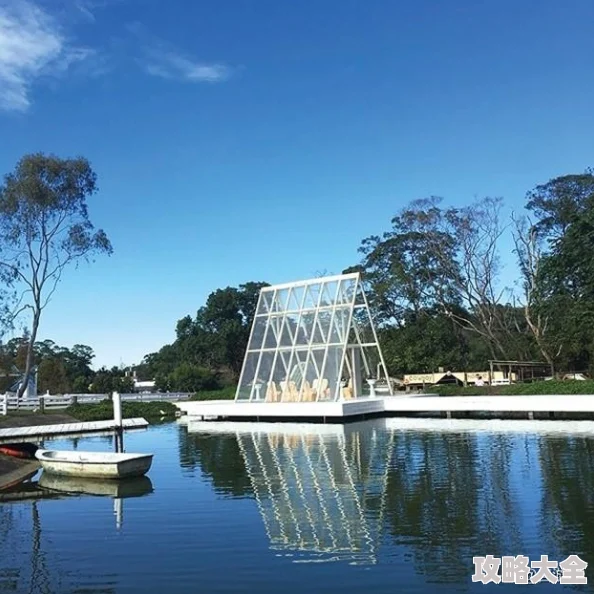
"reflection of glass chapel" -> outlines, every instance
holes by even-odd
[[[374,380],[381,380],[391,393],[386,369],[359,274],[353,273],[267,287],[261,291],[236,396],[236,401],[285,402],[306,402],[348,400],[372,395]]]

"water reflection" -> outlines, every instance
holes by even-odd
[[[66,564],[60,562],[59,556],[53,555],[51,538],[44,534],[43,523],[53,510],[46,508],[42,514],[40,504],[48,500],[51,506],[57,500],[103,497],[113,499],[112,511],[116,530],[120,531],[124,522],[124,499],[144,497],[154,492],[151,480],[146,476],[117,480],[106,480],[61,476],[41,471],[21,483],[0,491],[0,592],[24,592],[49,594],[63,591],[61,583],[70,569],[76,565],[75,559],[68,559]],[[118,451],[123,451],[123,438],[121,434],[109,434],[95,437],[95,442],[113,446]],[[103,585],[84,589],[89,592],[95,591],[104,593],[115,592],[114,588]],[[77,450],[81,439],[70,439],[70,449]],[[68,514],[64,513],[64,522],[68,522]],[[68,570],[59,569],[65,565],[70,565]],[[48,560],[50,555],[55,558],[53,563]]]
[[[6,491],[0,491],[0,575],[0,592],[25,592],[49,594],[62,591],[60,584],[64,576],[60,569],[61,563],[50,563],[47,559],[52,547],[50,538],[44,535],[38,499],[63,499],[68,497],[97,496],[113,498],[113,511],[116,529],[121,529],[124,517],[124,499],[132,497],[143,497],[153,492],[152,482],[146,477],[115,482],[95,481],[53,476],[43,473],[38,481],[30,481]],[[6,505],[10,502],[21,502],[29,500],[29,507],[18,505]],[[104,593],[116,591],[101,585],[98,591]],[[74,559],[69,559],[67,565],[72,565],[76,563]],[[90,592],[95,589],[85,589]]]
[[[560,560],[573,552],[588,560],[594,550],[594,422],[566,425],[555,422],[443,421],[435,420],[385,419],[341,426],[331,425],[190,422],[181,432],[185,466],[200,465],[217,490],[233,496],[254,496],[272,549],[295,554],[297,559],[341,559],[359,563],[377,563],[380,543],[384,543],[385,559],[399,563],[404,557],[430,583],[468,583],[474,555],[547,554]]]
[[[594,440],[576,438],[570,436],[564,439],[550,439],[539,443],[538,454],[540,465],[542,469],[542,487],[540,501],[540,521],[542,533],[550,541],[553,536],[553,543],[562,553],[570,551],[579,555],[594,566]]]
[[[179,426],[179,459],[182,470],[190,476],[200,475],[211,483],[216,493],[225,496],[244,497],[253,495],[252,485],[240,449],[238,440],[233,429],[225,430],[218,424],[209,423],[204,427],[204,431],[199,431],[197,427],[188,432],[185,426]]]
[[[198,422],[188,425],[188,431],[203,436],[196,439],[201,445],[231,438],[235,440],[255,498],[272,548],[283,552],[308,553],[302,560],[326,560],[341,559],[359,563],[375,563],[385,507],[384,501],[393,436],[379,427],[366,424],[336,425],[276,425],[253,423],[240,423],[215,426]],[[214,472],[213,483],[222,484],[218,472]],[[221,431],[220,435],[213,435],[212,431]],[[211,470],[221,467],[216,463]]]
[[[559,561],[574,553],[594,566],[594,423],[506,422],[386,419],[348,425],[305,425],[190,422],[187,428],[175,424],[153,428],[134,438],[134,450],[154,449],[156,456],[151,476],[156,491],[149,480],[121,485],[41,477],[1,496],[22,498],[14,504],[0,501],[0,592],[160,592],[174,585],[176,592],[194,592],[198,582],[204,591],[301,592],[305,584],[315,583],[315,591],[334,592],[338,583],[343,593],[370,591],[483,591],[483,585],[471,583],[473,555],[527,555],[533,559],[545,554]],[[116,532],[110,507],[113,498],[116,519],[126,506],[125,529]],[[106,449],[104,443],[90,438],[80,440],[79,449]],[[346,564],[364,564],[363,570]],[[592,587],[592,571],[586,571]]]

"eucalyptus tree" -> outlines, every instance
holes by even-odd
[[[0,268],[4,282],[17,291],[17,305],[12,312],[12,319],[25,314],[30,328],[23,379],[17,395],[22,396],[27,386],[34,362],[34,348],[43,312],[53,296],[66,269],[99,253],[112,254],[112,246],[105,232],[95,229],[89,218],[87,199],[97,191],[96,175],[87,159],[80,157],[63,159],[56,156],[38,153],[25,156],[18,161],[14,170],[6,175],[0,189]]]

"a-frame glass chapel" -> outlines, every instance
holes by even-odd
[[[374,394],[373,380],[383,382],[390,394],[391,389],[385,364],[359,274],[353,273],[266,287],[261,290],[235,401],[270,402],[312,402],[345,400],[370,396]]]

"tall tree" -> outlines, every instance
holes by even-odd
[[[589,170],[582,174],[561,176],[537,187],[528,194],[527,208],[533,221],[517,234],[521,243],[519,253],[524,262],[528,262],[532,251],[532,289],[534,297],[529,312],[531,316],[540,316],[544,321],[541,328],[536,327],[536,332],[546,330],[540,341],[548,344],[549,355],[565,367],[582,369],[593,365],[594,339],[594,263],[592,256],[594,249],[594,172]]]
[[[85,158],[62,159],[55,156],[38,153],[23,157],[17,164],[13,172],[6,175],[0,190],[0,266],[5,280],[20,289],[19,306],[14,315],[29,312],[31,325],[24,371],[24,378],[17,396],[22,396],[28,383],[34,360],[34,348],[42,313],[56,290],[65,268],[98,253],[112,253],[112,245],[103,230],[95,230],[88,216],[87,198],[96,192],[96,175]]]
[[[401,324],[407,313],[436,308],[445,314],[458,326],[481,337],[487,345],[493,358],[510,358],[511,337],[516,331],[512,308],[506,307],[508,300],[506,292],[499,287],[499,240],[505,228],[501,220],[501,199],[485,198],[465,208],[442,208],[438,197],[413,202],[392,219],[392,229],[381,237],[375,236],[364,240],[360,250],[363,256],[360,267],[371,290],[372,300],[386,321]]]

